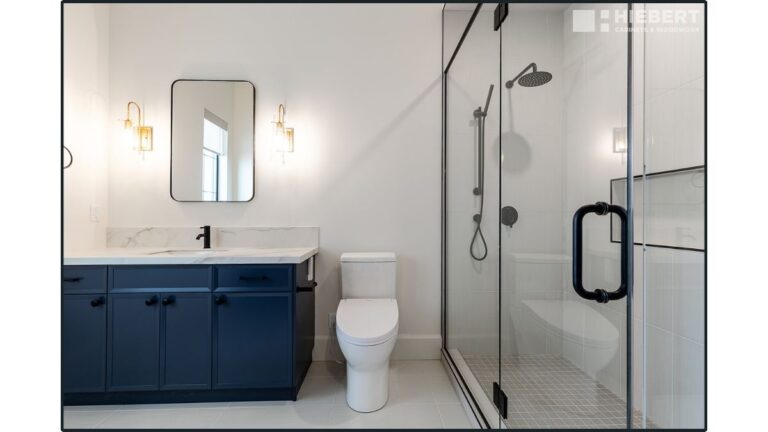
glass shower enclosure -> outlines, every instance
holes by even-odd
[[[443,352],[480,426],[496,428],[623,428],[705,428],[705,214],[705,4],[581,3],[446,4],[443,11],[443,139],[442,238]]]

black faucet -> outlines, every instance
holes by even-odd
[[[201,236],[204,240],[204,244],[203,248],[206,249],[210,249],[210,226],[207,225],[199,228],[203,229],[203,233],[197,235],[196,240],[200,240]]]

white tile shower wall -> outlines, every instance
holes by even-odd
[[[323,359],[339,354],[328,326],[328,313],[335,311],[340,295],[339,254],[348,251],[395,251],[398,255],[398,297],[400,308],[400,337],[395,356],[439,358],[440,340],[440,109],[441,5],[354,5],[116,4],[110,6],[110,119],[122,116],[128,99],[143,104],[147,123],[154,126],[155,150],[143,156],[119,145],[117,127],[110,129],[109,197],[110,225],[115,227],[282,226],[318,226],[322,236],[317,266],[316,358]],[[256,86],[256,172],[254,200],[243,204],[177,203],[169,196],[170,85],[177,78],[248,79]],[[287,124],[295,128],[295,152],[282,157],[271,145],[273,118],[279,103],[285,103]]]
[[[64,144],[71,152],[74,159],[72,165],[64,171],[64,244],[66,252],[90,249],[95,245],[103,245],[109,212],[107,195],[108,163],[108,125],[113,124],[109,111],[109,11],[107,5],[69,4],[64,15],[64,94]],[[92,221],[90,206],[94,206],[98,221]]]
[[[319,247],[319,227],[211,227],[211,246],[220,248],[237,247],[270,248],[313,247]],[[122,228],[108,227],[107,232],[107,247],[185,247],[200,248],[203,240],[196,240],[196,236],[201,233],[201,229],[197,227],[162,227]]]

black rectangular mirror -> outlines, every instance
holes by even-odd
[[[254,151],[254,132],[255,88],[252,83],[242,80],[197,80],[179,79],[172,83],[171,124],[171,195],[174,200],[182,202],[245,202],[253,199],[255,162]]]

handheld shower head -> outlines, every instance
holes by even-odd
[[[535,87],[543,85],[551,81],[552,77],[551,73],[543,71],[538,71],[536,63],[531,63],[513,79],[506,82],[506,88],[512,88],[515,82],[524,87]],[[525,74],[531,68],[532,72]]]
[[[480,107],[474,111],[474,116],[477,117],[484,117],[487,115],[489,106],[491,99],[494,87],[492,83],[489,88],[489,90],[486,101],[485,108],[484,110]]]

